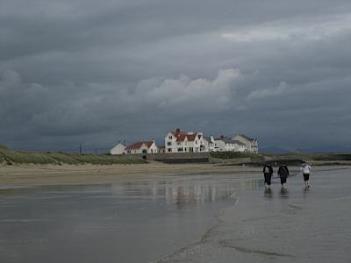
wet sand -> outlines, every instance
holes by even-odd
[[[309,262],[351,262],[351,253],[349,247],[351,243],[351,209],[351,167],[320,167],[313,172],[311,189],[307,190],[303,187],[302,176],[296,176],[288,179],[288,191],[281,191],[277,177],[274,181],[271,191],[265,191],[263,186],[247,191],[241,191],[236,200],[235,205],[223,209],[218,217],[217,224],[213,225],[200,240],[182,248],[167,257],[160,259],[154,262],[216,262],[220,263],[229,262]]]
[[[259,181],[250,173],[240,176],[228,174],[149,175],[125,176],[123,180],[107,184],[53,185],[34,186],[0,190],[0,262],[16,263],[23,262],[29,263],[46,262],[92,262],[150,262],[164,257],[197,240],[215,224],[217,215],[223,207],[232,205],[235,200],[235,195],[240,188],[253,188]],[[249,181],[241,181],[244,176]]]
[[[288,179],[288,192],[281,192],[278,177],[273,177],[272,192],[265,192],[260,169],[244,167],[221,167],[215,172],[211,171],[217,166],[189,165],[156,165],[145,172],[145,167],[128,167],[121,173],[115,172],[116,167],[58,167],[32,167],[33,171],[45,171],[39,176],[23,172],[23,167],[7,168],[13,172],[3,176],[14,176],[12,184],[23,187],[10,189],[0,189],[0,262],[92,262],[240,262],[350,262],[351,226],[351,167],[315,167],[311,177],[312,189],[304,191],[302,175],[293,176]],[[101,176],[106,175],[106,184],[102,184]],[[202,174],[198,171],[201,167],[206,170]],[[63,175],[64,180],[54,179]],[[190,173],[190,169],[195,169],[195,174]],[[72,181],[66,179],[72,176]]]
[[[64,165],[60,166],[56,165],[22,165],[0,166],[0,188],[26,187],[30,186],[49,185],[68,185],[91,184],[102,184],[118,182],[131,176],[135,178],[139,176],[143,176],[176,175],[225,173],[241,175],[253,171],[260,171],[260,168],[252,168],[232,166],[227,166],[211,164],[165,164],[157,162],[152,162],[147,164],[113,165]]]

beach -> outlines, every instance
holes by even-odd
[[[0,216],[0,261],[12,263],[57,262],[155,262],[288,262],[348,262],[351,258],[348,247],[351,241],[351,236],[347,230],[351,227],[349,206],[351,187],[351,168],[347,166],[328,166],[314,167],[311,178],[312,188],[308,191],[304,191],[302,175],[297,172],[297,167],[291,167],[292,176],[288,178],[287,191],[281,193],[279,178],[274,174],[270,193],[265,190],[261,168],[224,166],[205,164],[168,165],[156,163],[135,165],[89,166],[15,166],[1,167],[0,208],[2,212]]]
[[[89,164],[81,165],[34,165],[29,164],[5,166],[0,166],[0,187],[4,188],[36,186],[43,185],[62,185],[97,184],[113,183],[132,177],[136,178],[140,176],[179,175],[196,174],[231,173],[240,174],[252,171],[260,171],[261,168],[252,168],[237,166],[228,166],[216,164],[166,164],[158,162],[151,162],[144,164],[125,164],[103,165],[93,165]]]

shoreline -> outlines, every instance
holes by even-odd
[[[168,164],[157,162],[151,162],[143,164],[124,164],[102,165],[85,164],[83,165],[71,165],[67,164],[63,165],[48,165],[28,164],[4,165],[0,166],[0,189],[22,188],[38,186],[53,185],[84,185],[117,183],[123,181],[132,179],[137,180],[145,177],[176,176],[199,175],[228,174],[232,174],[236,176],[244,176],[247,174],[254,174],[261,175],[261,166],[238,166],[220,163],[184,164]],[[313,164],[316,172],[324,167],[328,167],[332,170],[336,168],[341,169],[344,167],[350,167],[350,163],[344,163],[341,165],[336,165],[326,163],[317,165]],[[299,166],[290,166],[292,175],[299,173]]]
[[[34,165],[28,164],[22,165],[0,166],[0,189],[40,186],[47,185],[71,185],[94,184],[104,184],[118,182],[124,180],[133,178],[137,179],[144,176],[172,176],[201,175],[218,173],[220,174],[227,173],[240,174],[250,172],[260,172],[261,168],[254,167],[228,166],[208,163],[204,164],[167,164],[155,162],[144,164],[124,164],[102,165],[93,165],[89,164],[81,165]]]

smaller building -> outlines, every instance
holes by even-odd
[[[238,134],[234,136],[233,135],[232,139],[235,140],[239,141],[245,145],[247,150],[246,151],[254,153],[258,153],[258,143],[257,139],[254,139],[242,134]]]
[[[158,148],[154,140],[150,141],[143,141],[137,142],[127,146],[124,151],[128,154],[154,154],[158,152]]]
[[[111,155],[120,155],[125,154],[125,150],[126,146],[120,143],[118,144],[111,149],[110,152]]]
[[[211,137],[208,137],[204,136],[203,139],[203,143],[205,147],[206,151],[206,152],[210,152],[213,151],[214,147],[215,147],[212,135]]]
[[[158,148],[158,152],[161,153],[165,153],[166,152],[165,147],[166,146],[159,146]]]
[[[245,144],[237,140],[233,140],[233,139],[226,137],[222,136],[219,138],[215,138],[211,137],[211,151],[220,152],[245,152],[247,149]]]

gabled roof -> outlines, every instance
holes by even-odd
[[[237,136],[240,136],[249,141],[256,141],[256,139],[251,138],[243,134],[238,134],[233,137]]]
[[[244,146],[245,144],[237,140],[233,140],[233,139],[226,137],[222,136],[219,138],[214,139],[216,140],[220,140],[227,144],[235,144],[242,145]]]
[[[203,136],[203,139],[209,142],[211,141],[211,138],[207,136]]]
[[[199,134],[198,133],[186,132],[182,131],[178,129],[175,131],[170,132],[175,136],[177,142],[181,142],[186,140],[187,139],[189,141],[194,141]]]
[[[139,141],[141,142],[137,142],[133,144],[127,146],[126,149],[127,150],[135,150],[139,149],[144,145],[148,148],[152,147],[150,146],[155,142],[153,141]]]
[[[232,140],[231,139],[232,143],[237,144],[243,146],[245,146],[245,144],[238,140]]]
[[[125,148],[126,146],[124,144],[120,143],[116,145],[112,148],[122,147],[121,146]]]

